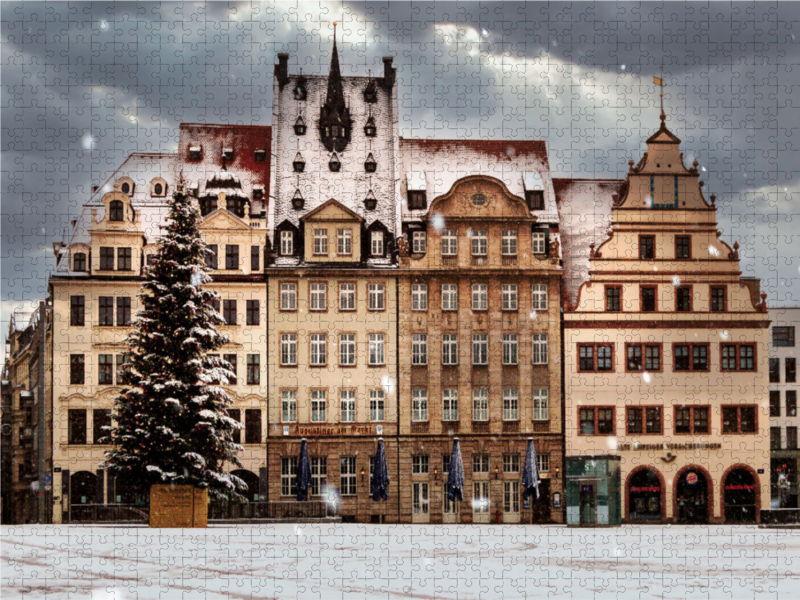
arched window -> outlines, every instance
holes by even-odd
[[[124,194],[129,195],[130,193],[130,185],[128,182],[124,182],[121,186],[121,190]]]
[[[122,202],[118,200],[110,201],[109,208],[109,220],[117,222],[123,221],[124,215],[124,206]]]
[[[159,196],[165,195],[164,194],[164,189],[162,184],[160,183],[156,183],[154,187],[154,195]]]

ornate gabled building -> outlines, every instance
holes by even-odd
[[[769,508],[767,377],[768,340],[765,295],[759,293],[757,282],[740,277],[738,244],[726,245],[717,229],[715,197],[704,198],[697,162],[686,168],[678,139],[667,127],[662,109],[660,129],[646,141],[648,149],[638,164],[631,160],[629,173],[613,203],[609,231],[602,243],[589,245],[588,276],[574,299],[567,297],[564,319],[564,363],[566,387],[567,523],[585,525],[627,522],[757,522],[761,508]]]

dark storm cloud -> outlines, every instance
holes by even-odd
[[[798,303],[799,262],[792,227],[800,191],[795,181],[799,116],[794,93],[798,85],[800,6],[792,3],[548,3],[161,3],[49,3],[11,2],[2,4],[2,239],[2,282],[3,322],[20,302],[43,297],[54,262],[51,249],[94,185],[104,180],[133,150],[175,150],[179,122],[267,124],[271,121],[272,69],[277,51],[290,51],[292,71],[325,72],[330,59],[331,23],[338,20],[343,73],[380,72],[382,55],[394,54],[400,82],[400,123],[403,136],[546,139],[553,172],[562,176],[624,177],[629,157],[639,160],[645,138],[658,126],[658,95],[651,78],[663,63],[669,125],[683,141],[687,162],[696,157],[705,171],[706,191],[718,194],[720,225],[726,240],[740,239],[745,274],[762,277],[772,302]]]

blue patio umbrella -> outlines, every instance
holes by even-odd
[[[523,494],[523,500],[527,500],[530,496],[534,496],[534,500],[538,502],[540,495],[539,490],[540,480],[535,449],[533,442],[533,438],[528,438],[528,442],[522,478]]]
[[[300,453],[298,460],[296,475],[297,495],[297,500],[302,501],[307,500],[308,492],[312,486],[312,480],[309,455],[308,453],[307,442],[305,438],[302,438]]]
[[[452,451],[447,484],[448,499],[451,501],[463,501],[463,490],[465,485],[465,481],[463,463],[460,448],[459,438],[455,437]]]
[[[372,496],[374,501],[388,501],[388,488],[390,481],[388,473],[388,468],[383,438],[379,438],[377,448],[376,454],[374,458],[374,464],[371,482],[373,491]]]

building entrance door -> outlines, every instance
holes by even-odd
[[[412,490],[412,499],[413,509],[412,522],[417,523],[428,523],[430,519],[429,508],[429,484],[426,482],[414,482]]]
[[[751,472],[745,469],[735,469],[728,474],[723,483],[724,489],[725,517],[726,523],[755,523],[757,519],[756,492],[756,481]]]
[[[681,475],[676,486],[677,502],[677,523],[686,523],[707,524],[709,518],[707,484],[707,480],[701,471],[690,469]]]
[[[580,483],[580,490],[579,504],[580,508],[580,525],[595,525],[597,521],[596,492],[596,485],[593,483]]]

